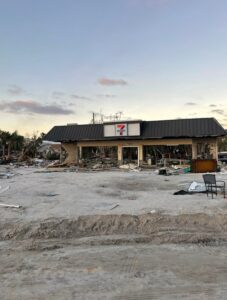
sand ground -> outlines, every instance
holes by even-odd
[[[227,199],[223,199],[223,196],[219,195],[213,199],[203,194],[187,195],[173,195],[173,193],[190,185],[192,181],[202,182],[202,174],[190,174],[166,176],[157,175],[152,171],[133,172],[118,171],[96,172],[66,172],[38,173],[46,170],[32,168],[19,168],[10,170],[16,175],[8,179],[0,179],[0,185],[3,188],[10,186],[8,190],[0,195],[0,202],[14,204],[18,204],[23,206],[22,210],[4,209],[0,209],[0,216],[1,220],[8,219],[36,220],[40,220],[52,217],[73,218],[83,215],[112,214],[135,214],[137,215],[149,212],[153,210],[160,212],[171,214],[194,213],[202,212],[210,214],[214,213],[227,212]],[[227,175],[222,175],[218,174],[217,178],[227,181]],[[115,205],[119,205],[113,210],[110,209]],[[5,169],[0,169],[0,174]]]
[[[118,171],[96,172],[58,172],[50,173],[38,168],[12,168],[6,171],[17,175],[6,179],[1,177],[0,182],[1,190],[9,188],[0,194],[0,203],[19,204],[22,208],[0,208],[0,300],[80,299],[114,299],[124,300],[147,299],[226,299],[227,261],[227,200],[220,195],[212,199],[204,194],[184,195],[173,195],[174,192],[188,186],[193,181],[202,182],[202,174],[190,174],[171,176],[160,176],[151,171],[133,172]],[[226,174],[217,174],[217,178],[227,181]],[[0,167],[0,174],[5,172],[5,167]]]

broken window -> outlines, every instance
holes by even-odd
[[[167,164],[179,164],[183,162],[187,162],[191,160],[192,158],[192,146],[190,145],[178,145],[174,146],[162,145],[156,145],[152,146],[144,146],[143,149],[144,161],[151,165],[162,165],[166,163]]]
[[[81,164],[85,167],[89,167],[98,169],[99,168],[103,169],[108,168],[114,167],[118,165],[118,148],[116,147],[111,147],[103,146],[101,147],[82,147],[82,157]]]
[[[138,164],[138,147],[123,147],[122,149],[123,153],[122,151],[123,157],[123,164],[133,163]]]
[[[198,143],[197,146],[197,158],[202,159],[212,159],[213,157],[213,155],[211,151],[211,144],[207,143]]]
[[[85,159],[91,159],[98,158],[103,159],[101,158],[117,159],[117,147],[110,147],[105,146],[101,147],[83,147],[82,150],[82,157]]]

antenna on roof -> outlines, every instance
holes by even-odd
[[[104,115],[102,112],[102,110],[100,110],[100,112],[96,113],[98,112],[91,112],[92,114],[91,124],[98,124],[103,123],[107,120],[108,121],[118,121],[122,120],[123,112],[121,111],[119,111],[113,114],[108,115]]]

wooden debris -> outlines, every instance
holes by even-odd
[[[8,204],[0,203],[0,206],[4,207],[15,208],[21,208],[21,206],[20,205],[16,205]]]
[[[118,204],[114,205],[114,206],[109,209],[112,210],[119,206],[119,204]]]

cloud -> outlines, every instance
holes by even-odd
[[[12,94],[13,95],[20,95],[26,92],[25,91],[23,88],[22,88],[18,86],[13,84],[14,85],[9,85],[8,93]]]
[[[71,98],[79,100],[83,100],[90,101],[91,99],[91,98],[83,96],[75,95],[77,94],[73,94],[72,93]]]
[[[217,107],[217,105],[213,104],[208,105],[211,107]]]
[[[124,86],[128,84],[125,80],[121,79],[116,79],[104,78],[100,78],[99,77],[98,82],[100,85],[109,86]]]
[[[225,114],[224,110],[220,109],[215,109],[211,110],[212,113],[216,113],[220,115],[224,115]]]
[[[108,98],[115,98],[118,96],[111,94],[100,94],[98,95],[97,96],[97,97]]]
[[[65,94],[65,93],[57,91],[55,91],[52,93],[52,97],[56,98],[57,99],[58,99],[64,96]]]
[[[72,110],[63,108],[62,106],[56,104],[44,105],[38,102],[33,101],[29,100],[18,100],[20,101],[8,102],[0,102],[0,110],[11,113],[31,113],[35,114],[52,115],[67,115],[72,114],[75,112]]]
[[[188,102],[184,104],[188,106],[194,106],[198,104],[194,102]]]

